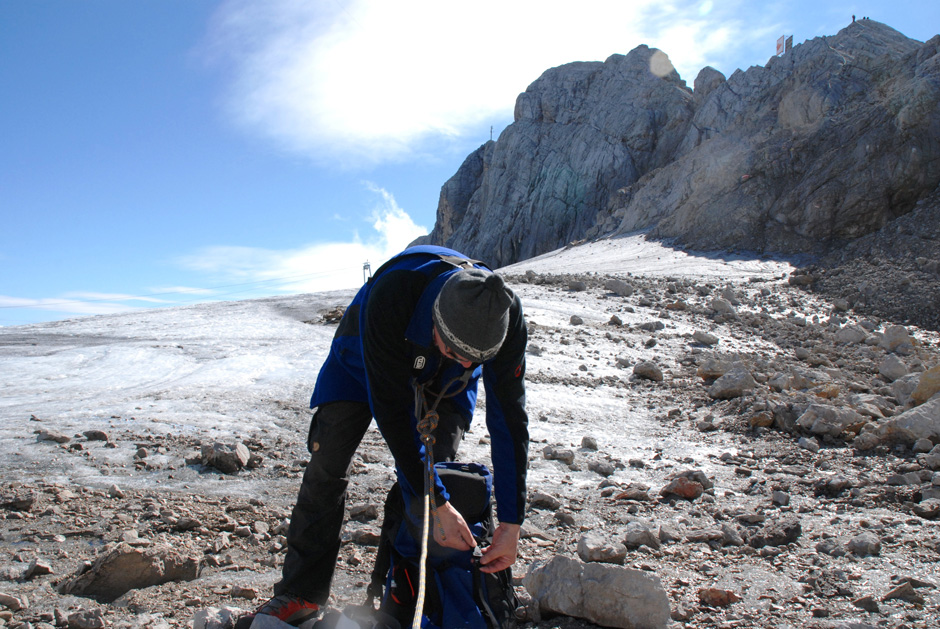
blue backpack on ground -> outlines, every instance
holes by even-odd
[[[441,547],[429,539],[426,575],[426,590],[422,626],[431,629],[513,629],[517,626],[516,611],[518,604],[513,588],[510,568],[491,575],[480,571],[481,547],[491,543],[495,527],[491,503],[492,475],[485,466],[475,463],[436,463],[437,474],[450,495],[450,503],[464,518],[478,542],[476,551],[462,551]],[[407,509],[400,489],[396,483],[387,497],[381,539],[369,589],[370,596],[382,599],[380,610],[394,618],[403,626],[412,626],[419,583],[420,542],[423,502],[417,500]]]

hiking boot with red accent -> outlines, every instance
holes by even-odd
[[[283,622],[294,626],[298,626],[307,620],[319,615],[320,609],[319,605],[308,601],[298,596],[290,594],[282,594],[272,598],[258,608],[252,613],[238,619],[235,629],[248,629],[257,615],[263,614],[275,617]]]

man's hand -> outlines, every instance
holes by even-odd
[[[507,568],[515,562],[517,555],[517,547],[521,530],[520,525],[500,522],[494,534],[492,544],[487,548],[483,549],[483,555],[481,571],[487,573],[494,573]]]
[[[437,508],[437,519],[432,523],[434,540],[438,545],[459,550],[467,550],[475,547],[476,543],[470,530],[463,517],[449,502],[445,503]],[[440,534],[443,527],[443,536]]]

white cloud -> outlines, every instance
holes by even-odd
[[[455,139],[472,130],[475,136],[485,136],[491,124],[505,121],[511,114],[516,96],[548,68],[573,61],[603,60],[615,53],[626,53],[643,43],[662,49],[689,85],[703,65],[727,62],[730,48],[741,47],[758,28],[759,8],[744,16],[744,3],[682,0],[591,1],[573,9],[570,2],[557,0],[524,1],[480,0],[474,3],[441,2],[437,0],[320,2],[229,0],[216,13],[206,46],[216,60],[228,61],[232,79],[227,100],[229,111],[242,125],[291,149],[324,161],[353,163],[390,161],[416,154],[422,141]]]
[[[294,250],[274,250],[248,247],[218,246],[204,248],[191,255],[179,259],[178,263],[185,268],[211,276],[215,281],[236,282],[228,285],[232,292],[221,291],[223,296],[241,292],[270,294],[320,291],[355,287],[362,283],[364,262],[369,262],[373,270],[388,258],[402,250],[416,238],[429,232],[427,228],[415,224],[411,218],[397,203],[391,193],[366,181],[366,186],[379,196],[380,202],[369,219],[370,235],[364,239],[354,232],[349,242],[314,243]]]
[[[161,287],[153,287],[150,289],[151,295],[177,295],[181,294],[188,295],[212,295],[213,289],[182,286],[163,286]]]
[[[164,299],[160,299],[152,295],[135,295],[120,293],[110,293],[92,292],[72,291],[63,294],[63,298],[85,301],[106,302],[140,301],[151,303],[169,303]]]
[[[132,306],[109,299],[98,300],[94,299],[79,299],[67,297],[55,298],[24,298],[0,295],[0,308],[23,310],[30,309],[84,315],[111,314],[135,310]]]

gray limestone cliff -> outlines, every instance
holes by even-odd
[[[450,246],[498,267],[553,250],[575,240],[646,230],[654,237],[673,238],[683,246],[700,249],[741,249],[761,252],[819,253],[876,230],[910,210],[940,185],[940,35],[923,44],[879,23],[861,19],[833,36],[811,39],[762,66],[734,72],[728,79],[711,67],[702,70],[689,90],[663,52],[643,46],[600,62],[573,63],[548,70],[517,98],[514,120],[499,137],[476,150],[442,188],[434,231],[419,241]]]

